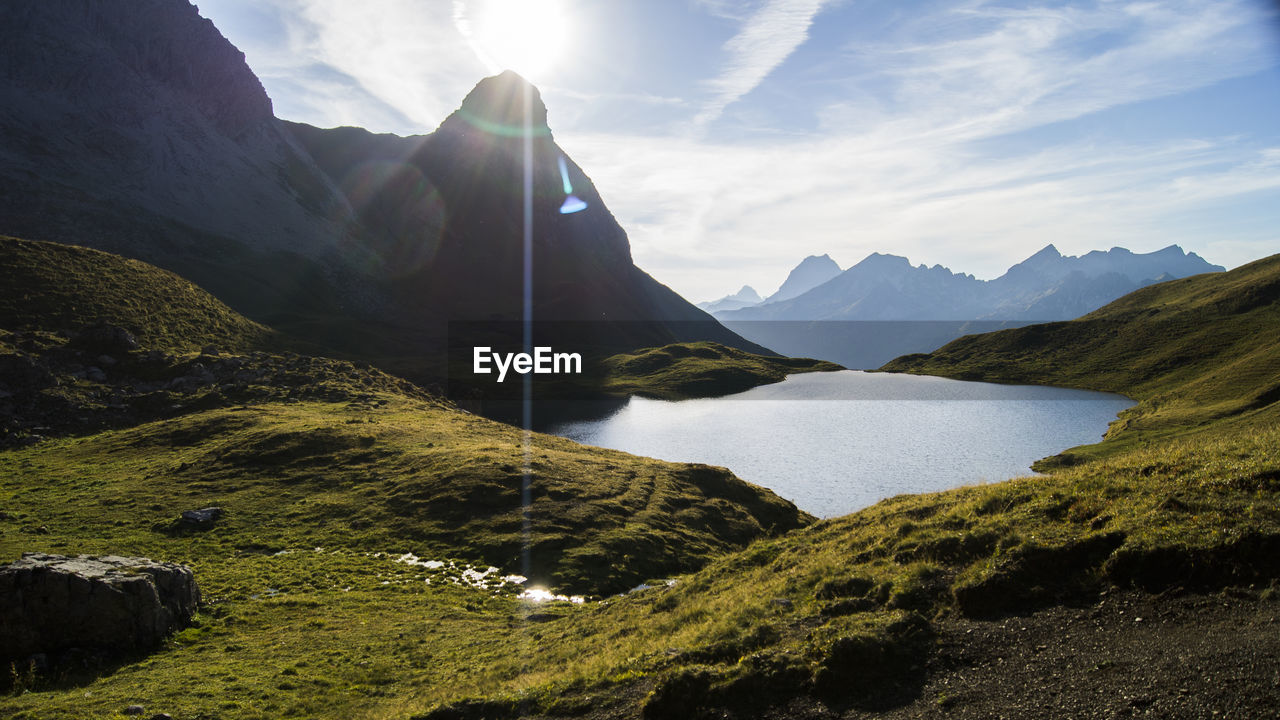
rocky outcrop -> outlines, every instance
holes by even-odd
[[[54,654],[75,648],[111,653],[135,651],[154,647],[173,631],[188,624],[201,598],[192,570],[186,566],[133,557],[80,555],[75,557],[26,552],[20,560],[0,568],[0,660],[22,660],[38,654]]]

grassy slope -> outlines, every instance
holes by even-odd
[[[1139,401],[1113,424],[1103,444],[1070,451],[1067,462],[1118,452],[1143,444],[1197,432],[1237,432],[1246,428],[1276,424],[1280,415],[1280,297],[1280,258],[1279,254],[1225,273],[1196,276],[1145,287],[1077,320],[1032,326],[961,338],[929,354],[904,356],[884,365],[883,370],[1002,382],[1061,385],[1122,393]]]
[[[843,518],[824,521],[724,558],[668,590],[659,590],[566,620],[565,644],[590,648],[584,661],[566,662],[543,693],[550,706],[621,699],[616,715],[640,702],[647,717],[686,717],[700,706],[744,717],[799,697],[827,707],[873,708],[880,698],[910,697],[932,645],[932,627],[955,614],[989,616],[1067,602],[1087,601],[1108,586],[1206,591],[1229,586],[1274,589],[1280,570],[1280,430],[1276,422],[1277,257],[1229,273],[1193,278],[1144,289],[1082,320],[961,339],[933,356],[901,358],[891,368],[1013,382],[1040,382],[1125,392],[1142,401],[1095,453],[1077,455],[1078,462],[1051,475],[919,496],[901,496]],[[620,640],[610,627],[627,627],[625,643]]]
[[[637,394],[668,399],[712,396],[738,392],[760,385],[780,381],[792,373],[842,370],[841,365],[812,359],[761,356],[710,342],[690,342],[673,344],[611,356],[604,361],[606,376],[603,389],[618,394]]]
[[[644,704],[650,717],[694,717],[700,705],[752,718],[762,707],[801,695],[831,707],[866,708],[912,690],[932,649],[932,627],[954,611],[979,616],[1083,599],[1112,583],[1149,589],[1202,589],[1267,582],[1280,575],[1280,431],[1274,429],[1226,441],[1186,440],[1037,478],[893,500],[730,553],[675,584],[583,606],[523,603],[506,590],[457,587],[442,573],[400,564],[370,553],[418,548],[417,544],[348,531],[338,491],[301,503],[290,489],[280,498],[294,527],[237,520],[206,535],[164,537],[145,524],[172,515],[151,507],[171,500],[109,492],[110,484],[73,471],[54,484],[58,498],[82,504],[48,516],[49,535],[21,536],[23,547],[46,550],[142,550],[193,563],[210,599],[197,627],[180,634],[167,648],[109,673],[0,701],[13,717],[46,718],[105,714],[137,701],[175,716],[272,717],[512,717],[528,711],[557,715],[628,716]],[[31,479],[2,501],[6,507],[44,507],[45,485]],[[28,451],[6,456],[8,465],[36,478],[46,476],[52,461]],[[90,440],[66,441],[68,455],[102,459]],[[279,543],[256,547],[266,534],[288,540],[292,554],[270,555]],[[74,485],[92,485],[102,499],[88,503]],[[25,516],[4,526],[9,548],[14,526],[42,518]],[[198,482],[189,499],[208,497]],[[338,513],[319,524],[314,514]]]
[[[42,420],[82,402],[117,409],[127,419],[129,402],[145,400],[172,410],[174,417],[96,432],[53,439],[0,451],[0,557],[10,559],[25,551],[136,554],[192,563],[208,600],[198,626],[179,635],[170,649],[111,671],[67,678],[18,675],[17,690],[54,689],[0,698],[0,715],[33,713],[33,717],[103,715],[119,710],[125,697],[168,703],[175,715],[275,716],[323,712],[348,717],[375,697],[402,697],[384,687],[402,681],[412,695],[441,699],[487,687],[518,673],[521,659],[509,656],[512,623],[526,614],[509,588],[466,588],[461,564],[494,565],[564,591],[610,594],[647,579],[690,570],[757,537],[798,527],[810,519],[771,493],[742,482],[721,468],[661,462],[530,434],[459,411],[396,378],[345,362],[266,353],[201,355],[184,351],[212,342],[225,349],[251,346],[272,333],[237,316],[189,284],[167,273],[91,250],[5,240],[6,262],[24,274],[0,292],[6,327],[0,326],[1,353],[37,378],[0,400],[0,411],[21,415],[50,393],[58,401]],[[133,352],[118,351],[102,380],[70,374],[87,359],[66,336],[99,321],[130,328],[143,346]],[[176,532],[172,522],[183,509],[221,505],[227,514],[208,532]],[[395,563],[381,551],[458,560],[453,572]],[[444,682],[479,665],[488,684]],[[295,665],[315,668],[316,684],[291,681]],[[523,464],[530,466],[527,516],[523,511]],[[554,606],[539,611],[544,620],[559,612]],[[92,684],[91,700],[77,681]]]
[[[650,577],[689,570],[763,533],[792,529],[805,520],[789,503],[740,481],[722,469],[649,460],[538,434],[529,435],[530,497],[528,536],[522,524],[522,465],[526,448],[520,431],[431,402],[378,393],[356,401],[272,403],[222,408],[88,437],[57,440],[0,455],[0,476],[7,478],[4,507],[20,526],[54,528],[65,550],[169,554],[172,539],[163,527],[183,510],[218,504],[228,517],[202,539],[222,556],[318,546],[463,558],[514,572],[522,572],[522,548],[530,548],[531,576],[540,583],[575,592],[616,593]],[[7,533],[0,545],[11,556],[34,539],[20,533]]]
[[[224,349],[246,350],[266,345],[276,333],[261,325],[248,320],[187,280],[145,263],[86,248],[0,236],[0,265],[6,269],[5,287],[0,296],[0,327],[9,330],[75,331],[98,324],[120,325],[134,334],[142,346],[166,351],[191,351],[212,343]]]

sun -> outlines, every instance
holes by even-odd
[[[562,0],[479,0],[468,4],[467,23],[472,47],[494,72],[510,68],[531,81],[543,78],[555,69],[556,63],[562,58],[569,33],[569,19]]]

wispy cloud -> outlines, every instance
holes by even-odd
[[[476,56],[467,40],[455,26],[452,3],[409,0],[370,0],[358,4],[342,0],[277,0],[273,4],[285,32],[276,42],[232,39],[245,51],[252,67],[268,85],[278,103],[296,113],[288,117],[321,125],[356,124],[405,133],[430,131],[456,106],[478,79],[489,73],[489,68]],[[216,11],[219,2],[207,0],[201,3]]]
[[[707,83],[713,95],[695,118],[695,124],[704,125],[718,118],[726,108],[752,91],[808,39],[811,25],[824,4],[824,0],[770,0],[745,20],[740,30],[723,46],[728,59],[719,75]]]
[[[880,101],[890,114],[878,130],[955,141],[993,136],[1072,119],[1117,106],[1175,94],[1264,69],[1275,60],[1269,51],[1274,39],[1260,18],[1257,3],[1236,0],[1207,3],[1184,0],[1160,2],[1101,2],[1015,9],[972,1],[946,12],[926,15],[899,28],[894,36],[878,42],[862,40],[846,49],[849,65],[871,69],[849,80],[851,84],[884,87]]]

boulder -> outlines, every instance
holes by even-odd
[[[41,653],[55,654],[75,648],[113,654],[147,649],[158,645],[169,633],[189,623],[199,603],[199,592],[192,570],[186,566],[131,557],[82,555],[74,557],[25,552],[20,560],[0,568],[0,661],[21,661]]]
[[[211,528],[223,514],[222,508],[214,506],[193,510],[183,511],[178,520],[178,527],[184,529],[196,529],[201,530]]]

